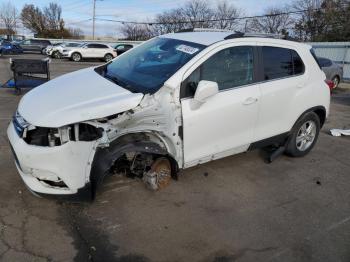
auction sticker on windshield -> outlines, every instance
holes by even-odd
[[[176,46],[176,50],[189,54],[191,54],[191,55],[195,53],[200,49],[196,48],[182,44],[181,46],[180,44],[177,48]]]

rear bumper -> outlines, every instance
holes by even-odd
[[[76,199],[86,200],[92,197],[90,183],[90,160],[94,155],[94,142],[69,142],[63,145],[54,147],[45,147],[29,145],[20,137],[15,130],[13,123],[11,122],[8,128],[7,133],[11,148],[15,161],[18,172],[28,189],[37,195],[44,196],[54,196],[66,199]],[[57,181],[63,181],[66,186],[55,186],[46,182]]]

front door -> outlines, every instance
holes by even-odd
[[[184,151],[184,159],[185,167],[187,167],[236,153],[246,151],[253,138],[255,125],[257,120],[258,108],[258,104],[260,97],[258,85],[254,84],[255,79],[254,72],[254,47],[250,46],[237,46],[227,48],[220,51],[213,55],[195,70],[182,84],[181,99],[183,119]],[[206,80],[218,82],[219,93],[210,98],[197,109],[191,109],[191,105],[197,84],[201,80]]]

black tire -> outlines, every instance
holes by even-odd
[[[339,86],[340,80],[339,76],[334,76],[332,80],[332,81],[334,84],[334,88],[332,89],[335,89]]]
[[[290,135],[288,139],[285,153],[290,156],[295,157],[302,157],[308,154],[312,149],[317,141],[319,135],[320,127],[320,120],[317,114],[313,112],[310,112],[305,114],[297,121],[293,127]],[[312,134],[308,135],[303,133],[305,129],[306,134],[309,127],[311,131],[312,129]],[[314,130],[311,126],[311,124],[314,124]]]
[[[80,53],[75,52],[75,53],[72,54],[71,58],[74,62],[78,62],[81,61],[82,57]]]
[[[107,62],[108,62],[113,59],[113,55],[108,53],[108,55],[107,53],[104,57],[104,61]]]
[[[55,51],[52,53],[52,57],[58,59],[62,58],[61,57],[61,53],[59,51]]]

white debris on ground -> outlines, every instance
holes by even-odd
[[[350,136],[350,129],[345,130],[343,129],[331,129],[330,131],[332,136],[342,136],[340,135]]]

